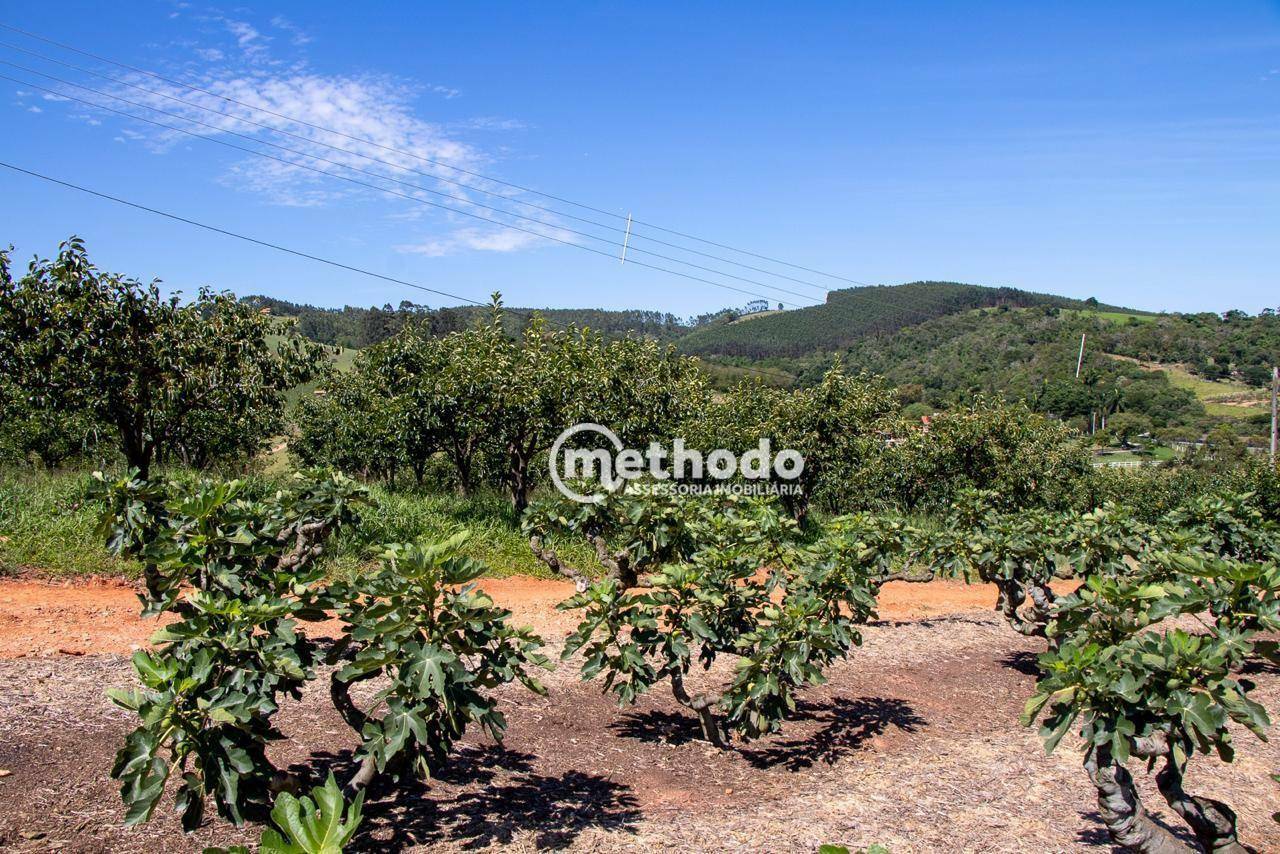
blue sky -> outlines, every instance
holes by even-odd
[[[0,7],[0,20],[142,68],[435,160],[713,240],[874,284],[936,278],[1026,288],[1155,309],[1256,311],[1280,301],[1280,3],[1183,3],[448,3],[284,3],[229,7],[167,2],[121,4],[9,2]],[[501,289],[509,304],[654,308],[687,315],[746,302],[750,296],[642,268],[120,118],[0,79],[0,159],[158,208],[477,300]],[[326,305],[452,301],[274,253],[0,170],[0,242],[14,244],[20,263],[76,232],[101,266],[189,291],[202,284]],[[293,126],[303,139],[286,138],[0,47],[2,59],[216,124],[220,131],[187,127],[239,145],[255,145],[220,132],[232,129],[463,197],[446,203],[488,217],[475,203],[511,205],[485,189],[615,225],[621,221],[443,170],[405,155]],[[0,40],[272,125],[274,119],[0,30]],[[689,273],[795,304],[821,300],[823,290],[683,253],[681,258],[804,294],[809,300],[684,267]],[[558,217],[533,229],[613,254],[615,247],[563,231],[570,226],[614,239],[618,234]],[[139,114],[147,112],[1,64],[0,73]],[[428,176],[404,173],[322,146],[323,141],[415,168]],[[734,254],[738,260],[828,287],[833,280]],[[384,184],[409,195],[440,200],[404,185]],[[637,240],[634,247],[675,255],[672,250]]]

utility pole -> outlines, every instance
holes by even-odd
[[[1270,445],[1270,460],[1273,466],[1276,460],[1277,448],[1277,395],[1280,390],[1280,367],[1273,366],[1271,389],[1271,422]]]
[[[632,225],[632,216],[629,212],[626,222],[626,229],[620,257],[620,263],[625,263],[625,258],[629,243]]]
[[[1081,342],[1075,377],[1078,379],[1080,374],[1083,358],[1085,346],[1085,337],[1086,333],[1082,333]]]

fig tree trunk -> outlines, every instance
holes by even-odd
[[[1084,765],[1097,790],[1098,811],[1114,842],[1128,850],[1145,854],[1192,854],[1193,849],[1183,843],[1167,828],[1155,822],[1142,804],[1131,775],[1122,763],[1115,761],[1108,747],[1098,746],[1087,752]]]

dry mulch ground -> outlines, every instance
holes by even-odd
[[[779,734],[722,755],[695,739],[695,728],[661,690],[629,710],[620,710],[566,664],[549,677],[545,699],[514,689],[502,692],[510,729],[504,746],[471,736],[440,780],[367,803],[363,847],[369,851],[511,849],[812,851],[826,841],[857,847],[879,841],[894,851],[1104,851],[1110,849],[1073,744],[1046,758],[1035,733],[1018,726],[1017,717],[1034,681],[1030,668],[1039,645],[1017,635],[989,611],[995,595],[988,589],[935,582],[886,588],[881,622],[867,628],[864,645],[830,673],[830,683],[805,693],[800,715]],[[119,799],[107,770],[131,717],[105,700],[104,687],[129,684],[128,648],[143,643],[155,624],[137,620],[131,591],[122,587],[66,588],[14,582],[0,586],[0,766],[12,774],[0,778],[0,845],[7,850],[188,851],[247,840],[246,834],[218,821],[184,837],[167,802],[144,829],[123,829]],[[1241,733],[1237,761],[1229,766],[1207,759],[1192,767],[1189,789],[1229,801],[1239,811],[1243,839],[1261,850],[1280,850],[1280,827],[1271,821],[1280,793],[1267,775],[1280,767],[1280,750]],[[273,747],[277,763],[344,770],[355,742],[317,685],[279,716],[289,740]],[[528,578],[486,582],[491,594],[554,642],[566,635],[572,619],[551,609],[568,588]],[[1280,676],[1258,673],[1260,701],[1280,708]],[[1163,803],[1148,790],[1147,805]]]

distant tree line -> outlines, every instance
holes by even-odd
[[[320,343],[354,349],[363,349],[391,338],[410,324],[432,335],[441,336],[468,328],[485,315],[487,308],[479,306],[430,307],[405,300],[396,305],[362,307],[348,306],[338,309],[317,307],[259,295],[242,298],[248,306],[267,309],[274,315],[296,319],[298,333]],[[666,341],[675,340],[701,324],[712,322],[725,313],[719,312],[685,320],[666,312],[636,310],[507,308],[504,313],[504,330],[509,334],[519,334],[537,312],[554,325],[588,327],[611,339],[631,333]]]
[[[1000,394],[1026,403],[1031,409],[1062,419],[1078,430],[1088,432],[1106,425],[1127,438],[1150,432],[1169,438],[1197,438],[1223,423],[1223,418],[1210,416],[1192,391],[1172,384],[1166,371],[1112,357],[1117,355],[1144,362],[1181,363],[1205,377],[1257,384],[1269,382],[1271,364],[1280,350],[1276,315],[1267,311],[1259,315],[1135,316],[1126,318],[1047,305],[1019,310],[1002,305],[949,314],[889,332],[864,336],[838,354],[850,368],[881,375],[898,390],[906,411],[917,416],[964,406],[977,394]],[[737,366],[774,370],[804,386],[816,383],[831,362],[832,355],[820,352],[792,358],[775,357],[764,360],[715,358],[711,363],[730,371]],[[1243,414],[1232,422],[1243,432],[1260,433],[1266,425]],[[1082,333],[1088,338],[1079,378],[1075,373]]]
[[[122,460],[145,475],[157,464],[243,465],[292,431],[297,459],[392,482],[398,478],[463,491],[503,488],[521,510],[540,483],[547,449],[563,428],[588,420],[608,425],[632,448],[684,436],[692,447],[746,452],[762,438],[800,451],[807,461],[800,492],[785,501],[797,518],[816,508],[840,512],[865,507],[940,507],[962,488],[991,489],[1025,502],[1061,505],[1093,481],[1078,429],[1096,414],[1107,417],[1117,437],[1206,423],[1203,408],[1188,391],[1171,386],[1166,375],[1101,353],[1161,341],[1163,318],[1124,324],[1049,304],[1021,311],[1003,306],[959,313],[859,342],[833,361],[813,359],[796,367],[803,382],[792,388],[770,386],[759,375],[722,390],[713,389],[702,366],[666,341],[639,333],[612,335],[492,306],[452,313],[405,303],[381,316],[394,319],[380,342],[362,349],[349,373],[326,368],[321,345],[300,334],[297,307],[202,290],[193,299],[162,295],[160,287],[98,270],[74,237],[50,260],[36,260],[18,277],[0,252],[0,459],[58,465],[78,457]],[[1246,326],[1265,330],[1274,316],[1195,321],[1237,342]],[[1073,372],[1082,330],[1094,341],[1078,380]],[[286,395],[318,379],[293,416]],[[1232,437],[1215,435],[1207,464],[1219,462]],[[724,312],[698,322],[726,325]]]

